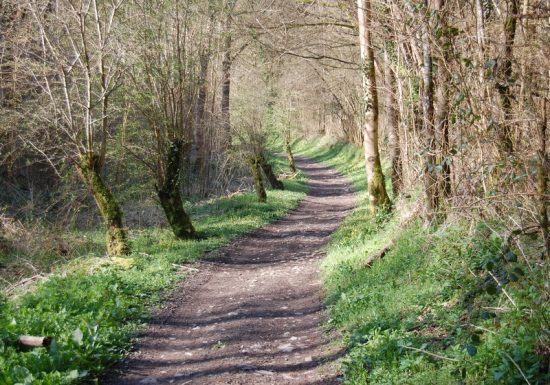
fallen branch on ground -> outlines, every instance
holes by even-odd
[[[391,239],[377,252],[368,257],[365,261],[361,263],[361,268],[371,268],[374,261],[381,259],[391,250],[395,243],[399,235],[397,235]],[[404,228],[417,217],[420,207],[418,204],[417,206],[408,216],[403,218],[399,225],[400,228]]]
[[[52,337],[36,336],[30,336],[22,335],[24,336],[20,336],[18,340],[19,344],[23,347],[49,347],[54,339]]]

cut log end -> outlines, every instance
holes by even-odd
[[[49,347],[51,344],[54,338],[50,337],[46,336],[47,337],[41,336],[20,336],[18,340],[20,345],[24,347]]]

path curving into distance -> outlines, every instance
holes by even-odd
[[[329,341],[320,328],[325,316],[318,262],[323,258],[322,247],[355,205],[355,198],[348,180],[329,167],[305,158],[297,158],[297,165],[309,178],[310,192],[297,208],[286,217],[239,239],[216,252],[216,261],[199,264],[199,272],[190,277],[176,290],[167,304],[138,341],[135,352],[103,383],[110,385],[184,384],[285,385],[338,384],[336,361],[343,353],[342,348]]]

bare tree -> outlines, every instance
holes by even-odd
[[[38,101],[46,107],[31,117],[41,122],[36,129],[51,131],[56,134],[59,150],[64,152],[67,159],[75,165],[82,180],[92,193],[107,228],[107,249],[109,254],[118,255],[129,253],[129,246],[122,220],[122,210],[102,175],[106,160],[109,137],[116,125],[112,115],[113,109],[111,98],[121,83],[123,62],[117,53],[120,42],[115,31],[125,0],[118,0],[73,2],[68,0],[58,0],[53,8],[51,2],[43,0],[26,0],[24,5],[32,20],[30,33],[35,36],[38,50],[29,53],[28,75],[40,90]],[[40,149],[40,143],[33,143],[33,135],[27,138],[35,148]]]
[[[204,108],[195,102],[195,96],[201,93],[202,70],[204,71],[204,48],[201,44],[204,40],[193,41],[192,35],[198,30],[197,15],[187,6],[178,1],[168,1],[161,4],[154,2],[146,2],[141,5],[140,11],[143,17],[139,19],[141,31],[132,47],[134,52],[132,56],[136,63],[132,75],[132,98],[139,117],[144,118],[146,122],[144,135],[148,140],[144,143],[141,137],[136,145],[141,159],[153,159],[153,162],[145,162],[156,182],[157,195],[175,236],[180,239],[189,239],[196,234],[190,218],[183,208],[182,187],[183,167],[190,154],[194,124],[199,117],[195,114],[195,108]]]

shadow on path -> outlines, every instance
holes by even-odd
[[[335,362],[343,353],[342,348],[330,343],[320,328],[324,318],[318,265],[322,255],[321,249],[328,241],[331,234],[355,205],[355,199],[349,181],[330,168],[307,159],[297,157],[297,164],[309,177],[310,192],[297,209],[284,218],[237,240],[232,244],[217,251],[215,259],[201,264],[199,272],[187,280],[174,293],[171,299],[137,344],[136,351],[102,383],[111,385],[146,384],[298,384],[337,384],[337,368]]]

